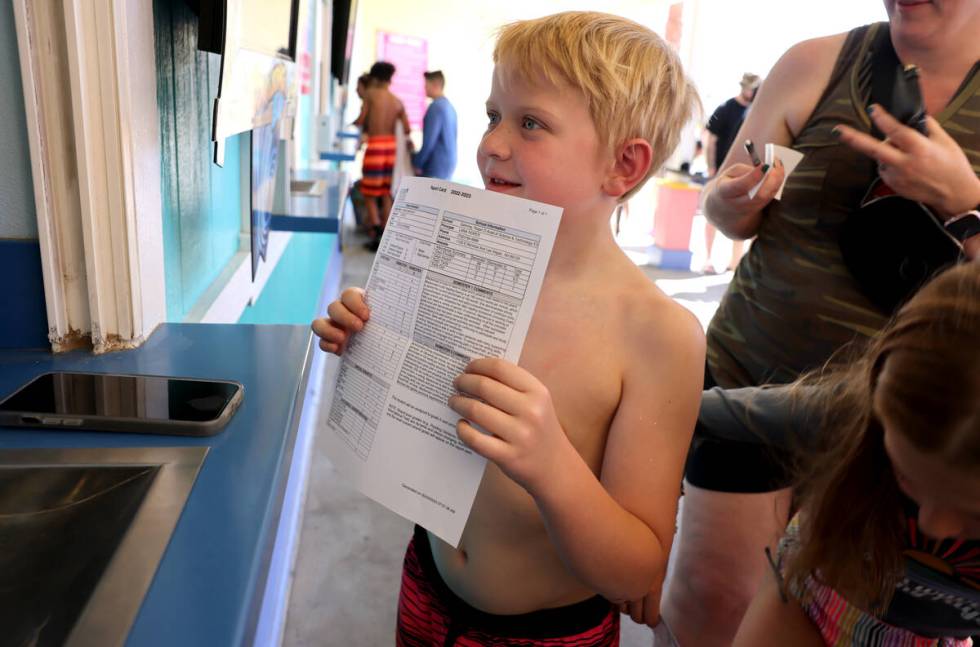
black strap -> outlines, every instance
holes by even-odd
[[[875,35],[875,41],[872,46],[871,85],[870,100],[882,106],[899,121],[915,128],[925,135],[925,111],[915,69],[907,70],[900,61],[891,41],[888,24],[881,26]],[[872,134],[881,139],[883,135],[872,122]]]
[[[980,234],[980,206],[976,211],[970,212],[943,225],[948,233],[961,242],[965,242],[967,239]]]

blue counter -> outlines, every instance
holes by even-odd
[[[255,639],[296,440],[302,414],[314,346],[308,326],[262,325],[164,324],[138,349],[96,356],[87,351],[55,355],[41,351],[0,351],[0,400],[36,375],[53,369],[114,373],[129,373],[237,380],[245,386],[244,401],[224,431],[210,438],[86,432],[41,431],[0,428],[0,448],[209,446],[209,451],[126,642],[133,647],[167,646],[206,647],[252,644]]]

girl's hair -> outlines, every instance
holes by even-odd
[[[903,572],[903,500],[883,443],[884,430],[879,413],[914,447],[965,473],[980,466],[980,263],[965,263],[946,271],[922,288],[872,341],[861,356],[839,370],[803,378],[799,384],[814,386],[823,415],[819,448],[805,459],[800,488],[801,520],[800,546],[788,565],[788,578],[798,584],[809,574],[847,595],[851,601],[870,610],[884,610]]]

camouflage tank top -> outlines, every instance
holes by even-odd
[[[855,28],[846,38],[828,84],[809,119],[791,146],[805,156],[787,179],[782,198],[769,204],[751,249],[743,259],[707,331],[708,365],[718,385],[727,388],[790,382],[805,371],[822,366],[837,349],[856,338],[869,337],[885,325],[887,317],[865,297],[843,263],[837,239],[842,224],[856,208],[876,173],[875,162],[838,142],[830,130],[841,123],[868,134],[871,125],[865,111],[870,91],[871,46],[879,29],[887,29],[887,22]],[[972,70],[944,110],[935,117],[964,150],[975,171],[980,175],[980,62]]]

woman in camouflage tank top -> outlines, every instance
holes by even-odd
[[[739,387],[791,381],[806,370],[821,366],[838,348],[852,340],[865,340],[885,325],[887,317],[867,300],[843,264],[837,242],[842,222],[853,212],[877,172],[881,143],[861,138],[872,130],[866,108],[870,91],[870,47],[879,30],[887,30],[901,62],[918,64],[930,135],[916,141],[916,150],[887,172],[889,183],[902,195],[925,202],[945,218],[976,208],[980,194],[980,0],[885,0],[890,22],[862,27],[850,32],[799,43],[781,57],[766,80],[717,178],[705,188],[705,213],[727,237],[757,239],[741,264],[709,328],[706,386]],[[703,441],[692,446],[673,572],[664,590],[663,613],[682,644],[728,644],[766,566],[763,547],[774,547],[785,526],[789,492],[776,493],[771,454],[729,443]],[[794,148],[805,156],[787,180],[781,201],[771,199],[785,178],[780,163],[771,168],[753,167],[741,144],[749,138],[759,147],[770,142]],[[873,118],[886,134],[893,128],[880,108]],[[764,181],[754,199],[747,196],[748,189]]]

